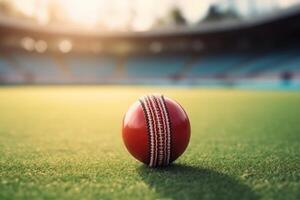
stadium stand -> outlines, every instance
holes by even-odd
[[[4,76],[8,74],[12,74],[14,72],[13,69],[4,58],[0,58],[0,74]]]
[[[68,67],[72,77],[75,82],[101,82],[101,80],[109,79],[113,78],[116,68],[116,58],[108,56],[103,56],[83,55],[70,55],[65,57],[65,62]]]
[[[273,73],[280,72],[288,72],[298,74],[300,73],[300,57],[298,57],[288,62],[284,65],[281,65],[280,67],[273,69],[272,68]]]
[[[0,57],[0,82],[4,84],[58,84],[62,83],[73,84],[82,83],[95,84],[99,83],[110,84],[175,84],[231,86],[260,85],[277,86],[284,83],[284,87],[292,87],[290,83],[297,83],[296,87],[300,88],[300,26],[294,26],[300,22],[300,7],[280,14],[255,20],[227,22],[223,24],[219,23],[192,27],[179,27],[175,29],[157,30],[146,32],[133,32],[105,34],[100,31],[86,32],[60,29],[56,27],[41,27],[8,21],[0,18],[0,48],[3,53]],[[37,41],[42,41],[47,47],[43,52],[39,52],[36,48]],[[61,41],[69,41],[69,47],[67,51],[60,47]],[[26,38],[30,43],[24,43]]]
[[[63,75],[59,69],[53,58],[49,55],[44,54],[28,53],[16,53],[11,56],[21,69],[22,69],[23,73],[30,77],[30,82],[41,83],[50,83],[57,82],[59,83],[64,78]]]
[[[261,71],[271,69],[283,62],[284,62],[290,57],[292,53],[288,50],[284,51],[279,51],[269,52],[269,53],[256,56],[254,56],[252,60],[243,65],[239,68],[235,68],[234,70],[229,73],[230,76],[239,77],[253,76]]]
[[[294,75],[299,75],[300,73],[300,49],[295,49],[291,51],[288,52],[290,53],[288,59],[285,59],[284,62],[279,63],[276,65],[272,67],[267,68],[269,69],[262,70],[259,76],[272,76],[279,77],[283,74],[286,73],[290,73]]]
[[[194,77],[212,77],[220,75],[225,73],[225,72],[247,60],[249,56],[248,55],[244,55],[239,53],[235,54],[231,53],[233,54],[224,54],[214,55],[202,56],[198,61],[194,63],[194,65],[191,70],[187,73],[187,76]]]
[[[180,56],[172,55],[164,55],[166,56],[160,55],[150,55],[146,56],[139,56],[129,57],[127,62],[125,65],[125,70],[127,74],[128,77],[141,77],[150,78],[148,77],[157,78],[169,78],[175,76],[181,69],[187,61],[188,60],[188,56],[178,55]]]
[[[300,49],[288,49],[280,51],[273,51],[266,54],[242,53],[232,53],[200,55],[196,56],[196,60],[191,63],[192,56],[182,55],[148,55],[130,56],[124,60],[121,72],[117,72],[118,66],[117,57],[109,56],[79,55],[72,55],[60,56],[61,63],[57,61],[55,56],[43,54],[43,55],[32,53],[15,53],[9,57],[0,57],[0,72],[2,82],[49,83],[93,83],[112,82],[138,83],[151,80],[165,80],[164,83],[174,83],[175,78],[184,79],[222,79],[227,80],[254,78],[275,78],[280,80],[284,74],[291,74],[290,77],[299,77],[300,71]],[[187,64],[191,64],[190,68],[185,68]],[[185,74],[181,74],[184,70]]]
[[[22,73],[18,70],[16,68],[12,63],[7,60],[7,56],[5,55],[4,57],[3,54],[0,58],[0,83],[4,84],[7,83],[20,83],[24,82],[24,77]]]

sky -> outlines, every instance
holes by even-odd
[[[94,27],[100,24],[109,29],[114,30],[126,30],[129,26],[131,30],[142,31],[150,29],[158,19],[166,19],[169,12],[172,8],[177,7],[179,8],[189,24],[193,24],[205,17],[211,4],[218,4],[225,9],[233,5],[240,15],[246,17],[254,14],[261,14],[274,11],[277,8],[285,8],[300,2],[300,0],[25,0],[0,0],[1,1],[8,1],[14,6],[16,10],[27,16],[35,18],[41,24],[48,24],[50,10],[54,9],[58,15],[58,17],[67,21],[86,27]]]

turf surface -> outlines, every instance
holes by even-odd
[[[0,92],[0,199],[146,199],[300,199],[300,93],[282,92],[259,92],[227,90],[213,90],[135,87],[1,87]],[[149,92],[159,92],[176,99],[185,107],[190,117],[192,128],[191,142],[185,154],[170,167],[163,169],[149,169],[133,159],[124,148],[121,138],[121,124],[122,118],[129,105],[141,95]]]

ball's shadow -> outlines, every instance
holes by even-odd
[[[237,199],[258,199],[258,196],[246,185],[242,183],[227,175],[212,170],[182,165],[174,164],[166,168],[152,169],[146,166],[141,166],[137,168],[137,170],[143,181],[152,189],[158,194],[158,198],[179,200],[192,199],[231,199],[229,200]]]

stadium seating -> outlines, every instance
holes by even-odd
[[[197,61],[194,64],[192,68],[188,73],[187,76],[196,77],[211,77],[223,74],[224,73],[234,67],[238,66],[248,58],[248,55],[238,54],[218,54],[220,55],[215,55],[203,56]]]
[[[21,68],[24,73],[31,76],[33,80],[33,82],[41,83],[45,83],[60,82],[63,78],[62,74],[54,60],[51,56],[43,54],[27,53],[23,53],[25,54],[17,54],[13,55],[14,60],[17,62],[19,67]]]
[[[290,57],[283,62],[266,70],[262,72],[262,75],[266,76],[269,75],[275,75],[279,76],[283,73],[287,73],[298,74],[300,73],[300,50],[295,50],[291,52],[290,53]]]
[[[9,64],[4,58],[0,58],[0,74],[3,75],[10,74],[14,73],[13,67],[9,65]]]
[[[277,71],[285,72],[286,71],[293,73],[300,73],[300,56],[294,59],[289,62],[287,62],[284,66],[283,64],[280,68],[272,69],[276,72]]]
[[[23,81],[23,77],[21,72],[15,69],[16,68],[3,57],[0,57],[0,82],[3,83],[18,83]]]
[[[150,78],[148,77],[157,78],[166,78],[171,77],[177,75],[183,67],[188,58],[189,57],[183,56],[178,56],[174,55],[172,56],[168,55],[162,56],[163,55],[159,55],[155,56],[139,56],[129,57],[124,67],[128,77],[143,77]]]
[[[101,56],[82,54],[76,54],[62,55],[55,57],[48,54],[26,53],[14,53],[7,57],[0,56],[0,81],[4,83],[118,83],[171,84],[175,81],[179,84],[206,84],[213,85],[217,84],[228,85],[237,84],[237,80],[246,85],[251,81],[260,79],[276,81],[280,83],[281,79],[300,78],[300,49],[286,49],[286,50],[267,52],[268,53],[247,52],[229,53],[205,55],[194,56],[178,55],[138,55],[130,56],[118,63],[118,57],[101,55]]]
[[[277,51],[273,52],[270,52],[266,54],[265,53],[261,53],[261,55],[253,55],[253,58],[246,63],[242,65],[238,68],[236,68],[230,72],[229,71],[229,76],[234,77],[245,77],[251,75],[259,74],[262,71],[271,70],[275,67],[279,65],[280,63],[284,62],[291,56],[291,52],[289,51]]]
[[[108,56],[102,56],[82,55],[74,55],[70,56],[66,56],[65,59],[67,65],[69,69],[71,74],[74,76],[75,80],[81,81],[79,80],[82,79],[82,81],[87,80],[93,80],[95,81],[100,80],[106,78],[110,78],[113,76],[116,69],[116,59],[112,57]]]

